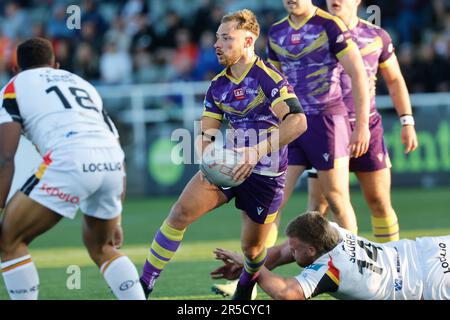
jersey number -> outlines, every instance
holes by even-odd
[[[372,271],[378,274],[382,274],[383,268],[379,267],[374,264],[378,259],[378,251],[382,251],[383,249],[382,248],[371,243],[366,243],[358,239],[357,244],[363,249],[364,249],[368,257],[372,262],[362,260],[358,259],[356,261],[360,273],[363,274],[363,269],[367,269]]]
[[[69,87],[69,90],[74,97],[75,97],[76,101],[80,107],[87,109],[93,110],[97,112],[99,112],[99,111],[94,105],[90,105],[94,103],[86,90],[80,88],[74,87]],[[53,92],[55,92],[61,101],[65,109],[72,109],[72,107],[64,95],[61,91],[57,86],[52,86],[46,90],[46,94]],[[90,102],[91,104],[88,103]]]

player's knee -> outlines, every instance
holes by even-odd
[[[366,199],[369,206],[374,214],[378,216],[384,216],[386,215],[392,210],[391,205],[389,200],[384,197],[380,195],[374,194],[370,194]]]
[[[192,215],[193,209],[191,205],[180,201],[178,201],[172,206],[169,217],[170,225],[175,228],[178,229],[183,229],[190,225],[193,221]]]
[[[346,200],[346,198],[345,193],[340,190],[334,189],[329,191],[325,194],[325,198],[326,200],[332,208],[337,207],[338,207],[343,204]]]
[[[19,246],[24,245],[25,245],[24,239],[20,235],[10,231],[2,228],[0,235],[0,251],[2,254],[6,254],[14,252]]]
[[[245,257],[250,260],[254,260],[260,256],[264,249],[264,245],[260,246],[256,246],[242,245],[242,250]]]
[[[323,196],[319,196],[321,197],[310,197],[308,201],[308,211],[315,211],[319,212],[323,215],[325,214],[328,208],[328,203],[325,197]]]
[[[95,262],[99,261],[103,261],[102,260],[105,255],[110,255],[110,250],[115,250],[113,245],[111,241],[109,242],[104,242],[90,241],[86,242],[85,240],[85,245],[89,255]]]

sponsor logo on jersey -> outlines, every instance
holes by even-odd
[[[83,163],[82,168],[83,172],[92,172],[90,173],[97,172],[101,172],[108,171],[106,172],[121,171],[122,169],[122,163],[120,162],[117,162],[113,163],[87,163],[89,164]]]
[[[403,286],[403,281],[400,279],[394,279],[394,290],[397,292],[402,290]]]
[[[59,188],[49,186],[45,183],[41,186],[40,190],[46,192],[49,196],[56,197],[65,202],[71,203],[74,204],[78,204],[81,202],[80,201],[79,197],[71,195],[72,194],[62,192]]]
[[[315,40],[319,38],[320,36],[320,34],[305,34],[303,38],[309,40]]]
[[[212,108],[212,104],[209,102],[205,100],[204,99],[204,104],[205,108]]]
[[[294,44],[299,44],[301,40],[301,35],[298,33],[294,34],[292,34],[291,37],[291,43]]]
[[[345,39],[344,35],[342,34],[341,34],[337,37],[336,42],[337,43],[342,43]]]
[[[77,134],[79,132],[74,131],[70,131],[64,136],[67,138],[68,138]]]
[[[450,266],[447,257],[447,245],[444,243],[439,243],[440,250],[439,255],[439,260],[441,264],[441,266],[444,270],[444,274],[446,274],[450,273]]]
[[[233,90],[235,98],[238,100],[243,100],[245,97],[245,93],[244,89],[240,88]]]
[[[388,52],[391,53],[394,51],[394,48],[392,43],[391,42],[388,46]]]
[[[249,88],[245,90],[245,93],[248,94],[253,95],[251,94],[256,95],[258,94],[258,89],[253,89]]]
[[[274,88],[271,92],[271,96],[272,98],[276,96],[275,95],[279,92],[279,89],[278,88]]]
[[[325,265],[322,264],[312,264],[308,266],[304,269],[308,269],[312,270],[317,271],[323,266]]]

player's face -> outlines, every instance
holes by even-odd
[[[283,3],[286,10],[289,14],[300,15],[306,10],[308,4],[311,4],[311,0],[283,0]]]
[[[244,53],[245,33],[243,30],[237,30],[235,27],[237,22],[232,21],[230,22],[222,23],[219,27],[217,33],[216,32],[217,39],[214,46],[216,50],[216,55],[220,64],[224,66],[229,66],[235,63],[242,57]]]
[[[295,237],[289,237],[288,242],[290,246],[292,254],[295,260],[299,266],[304,267],[311,265],[315,261],[316,250],[312,246],[307,243],[303,242],[299,239]]]
[[[328,11],[334,15],[335,15],[341,18],[348,17],[353,15],[357,13],[357,8],[360,3],[360,0],[327,0],[327,3]]]

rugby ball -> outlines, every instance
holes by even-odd
[[[232,170],[238,165],[243,163],[243,159],[242,154],[238,153],[235,151],[211,144],[207,148],[203,154],[200,169],[204,176],[211,183],[223,187],[235,187],[241,184],[244,180],[237,181],[232,178]]]

